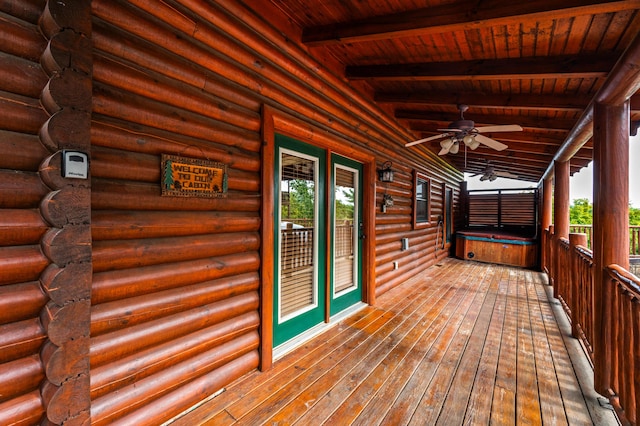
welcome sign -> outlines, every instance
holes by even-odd
[[[199,159],[189,158],[172,155],[162,154],[162,196],[169,196],[194,197],[222,197],[226,196],[227,190],[227,168],[225,164]]]

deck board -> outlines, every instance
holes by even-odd
[[[584,396],[573,369],[573,359],[567,352],[565,332],[559,327],[541,274],[519,268],[448,259],[378,298],[378,306],[365,308],[276,361],[271,371],[251,373],[231,384],[219,395],[175,421],[173,425],[255,425],[259,424],[340,425],[487,425],[544,424],[563,425],[617,424],[609,411],[594,413],[599,404]]]

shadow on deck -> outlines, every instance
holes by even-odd
[[[212,424],[345,425],[441,425],[536,424],[617,425],[617,420],[605,401],[592,390],[592,371],[577,341],[571,337],[566,317],[552,296],[544,275],[536,272],[510,267],[449,259],[379,297],[376,307],[367,307],[277,361],[270,372],[254,372],[233,383],[217,396],[176,421],[174,425]]]

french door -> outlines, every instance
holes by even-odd
[[[334,315],[362,300],[362,282],[361,278],[362,260],[363,225],[362,220],[362,193],[361,189],[362,165],[354,161],[332,154],[331,196],[331,223],[332,229],[331,248],[332,260],[330,288],[331,295],[330,312]]]
[[[325,322],[326,318],[362,301],[361,264],[362,241],[360,237],[362,197],[361,192],[362,165],[351,160],[333,154],[328,165],[326,150],[306,144],[288,137],[276,135],[275,173],[276,183],[274,258],[274,316],[273,345],[278,346]]]

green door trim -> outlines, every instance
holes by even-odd
[[[275,140],[274,183],[276,187],[274,193],[275,198],[274,227],[274,280],[273,303],[273,346],[276,347],[294,338],[324,321],[326,308],[326,297],[324,284],[326,280],[326,242],[324,236],[326,232],[326,186],[324,177],[326,173],[326,150],[299,141],[289,137],[277,134]],[[283,152],[298,154],[304,158],[313,158],[319,169],[314,171],[315,181],[315,205],[316,213],[314,219],[314,299],[315,305],[307,309],[281,318],[280,300],[281,224],[280,218],[282,209],[281,202],[281,160]]]
[[[331,160],[330,209],[329,207],[330,221],[330,227],[334,231],[336,223],[335,212],[336,200],[335,196],[336,176],[336,168],[341,165],[343,169],[355,172],[357,176],[355,186],[355,195],[356,193],[353,232],[355,241],[354,246],[355,282],[356,286],[335,294],[335,273],[336,269],[333,263],[335,259],[335,233],[332,231],[331,245],[330,249],[332,266],[331,267],[330,286],[329,291],[331,296],[330,307],[330,315],[333,316],[363,300],[362,264],[363,242],[361,237],[363,230],[363,164],[334,153],[331,153]]]

